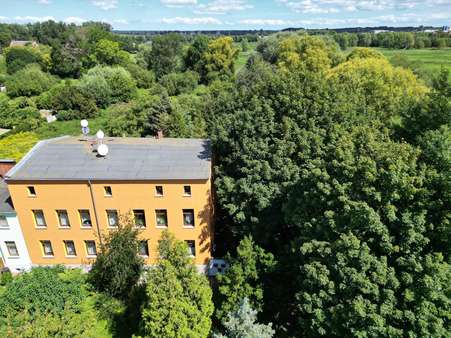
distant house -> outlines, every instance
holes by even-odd
[[[47,123],[51,123],[57,120],[57,117],[54,115],[53,114],[54,111],[52,110],[39,110],[40,115],[41,117],[46,119]]]
[[[12,40],[10,43],[10,47],[18,47],[31,46],[34,48],[38,47],[38,43],[37,42],[33,40],[34,41],[26,40]]]
[[[0,92],[6,92],[6,86],[2,84],[0,84]]]

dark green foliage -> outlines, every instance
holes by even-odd
[[[47,73],[42,72],[39,66],[34,64],[31,64],[11,75],[7,80],[6,83],[8,90],[7,94],[11,97],[26,96],[31,96],[38,95],[49,89],[53,85],[57,82],[52,76]]]
[[[35,63],[39,64],[43,62],[42,57],[35,51],[31,48],[25,47],[15,47],[9,48],[5,51],[5,57],[7,68],[8,73],[12,74],[20,70],[29,64]]]
[[[236,250],[236,255],[227,255],[226,260],[229,264],[229,268],[225,274],[217,276],[218,288],[218,296],[216,310],[216,317],[221,320],[225,320],[226,315],[237,310],[240,305],[240,301],[245,297],[250,303],[251,307],[259,311],[262,309],[264,297],[264,289],[263,282],[275,265],[274,256],[270,253],[265,252],[262,248],[255,244],[251,237],[245,237],[239,244]]]
[[[155,82],[155,78],[154,74],[150,71],[139,66],[139,65],[132,63],[127,63],[124,67],[132,76],[136,82],[138,88],[143,88],[147,89],[152,87],[153,86]]]
[[[185,69],[197,71],[199,74],[202,70],[202,62],[204,53],[208,50],[209,38],[203,35],[198,35],[200,36],[196,36],[193,42],[189,47],[186,52],[183,59]]]
[[[54,87],[49,91],[41,95],[39,102],[40,106],[45,109],[50,109],[58,112],[58,120],[70,120],[74,119],[81,120],[79,119],[94,117],[97,111],[97,107],[94,98],[87,92],[82,90],[77,86],[69,82],[64,83]]]
[[[199,77],[198,73],[192,71],[188,71],[183,73],[171,73],[163,76],[159,81],[162,86],[166,88],[168,95],[173,96],[193,91],[197,86],[199,81]]]
[[[78,78],[80,75],[82,64],[81,58],[82,54],[82,50],[76,47],[64,46],[62,47],[57,45],[52,48],[51,55],[51,63],[52,65],[50,69],[52,73],[61,77],[67,77]]]
[[[138,236],[139,232],[134,226],[132,221],[126,217],[121,217],[118,230],[112,231],[104,237],[100,246],[100,251],[88,275],[88,282],[92,284],[97,291],[106,293],[111,296],[122,300],[126,300],[132,288],[138,283],[144,264],[143,260],[139,255],[139,241]]]
[[[152,40],[152,47],[149,56],[149,66],[154,72],[157,78],[158,79],[164,75],[174,72],[176,72],[180,69],[181,63],[180,53],[181,53],[183,38],[179,35],[174,33],[165,35],[155,36]]]
[[[7,316],[19,313],[24,310],[28,310],[32,313],[36,311],[41,313],[50,312],[56,314],[61,314],[67,308],[76,309],[87,294],[83,286],[84,280],[83,276],[79,272],[69,273],[64,273],[64,268],[60,267],[50,268],[39,267],[33,269],[30,273],[25,273],[15,278],[8,285],[6,289],[0,297],[0,321],[5,319]]]

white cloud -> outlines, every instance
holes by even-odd
[[[195,11],[195,13],[204,14],[225,14],[234,11],[240,11],[253,8],[253,5],[248,4],[246,0],[215,0],[211,2],[206,4],[200,4]]]
[[[78,17],[67,17],[63,20],[65,23],[72,24],[81,25],[83,23],[87,21],[88,20]]]
[[[38,3],[41,4],[47,5],[51,3],[51,1],[49,0],[38,0]]]
[[[118,1],[116,0],[92,0],[92,4],[104,10],[108,10],[117,8]]]
[[[293,11],[299,13],[310,13],[314,14],[321,13],[334,13],[344,11],[386,11],[415,9],[421,6],[433,7],[443,5],[451,5],[451,0],[430,0],[426,1],[420,0],[275,0],[278,2],[283,4]]]
[[[248,25],[267,26],[282,26],[291,24],[292,22],[288,20],[276,19],[247,19],[239,21],[240,24]]]
[[[190,5],[195,5],[197,4],[197,0],[160,0],[160,2],[168,7],[180,7]]]
[[[115,19],[111,21],[114,24],[124,25],[128,25],[130,23],[127,20],[123,19]]]
[[[173,24],[194,25],[209,25],[214,24],[219,25],[223,23],[219,20],[215,18],[209,17],[174,17],[172,18],[164,18],[160,21],[165,24]]]
[[[0,21],[4,21],[9,20],[9,18],[4,16],[0,16]]]
[[[40,22],[52,20],[55,21],[57,20],[52,16],[37,17],[35,16],[18,16],[14,17],[14,20],[24,22]]]

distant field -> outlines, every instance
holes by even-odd
[[[252,54],[254,52],[257,45],[257,43],[255,42],[250,42],[248,45],[248,50],[245,52],[240,51],[240,52],[237,59],[235,63],[235,71],[237,72],[243,67],[244,67],[247,61]],[[237,44],[237,47],[239,47],[239,44]]]
[[[390,49],[378,48],[378,50],[384,54],[389,59],[397,54],[404,55],[409,61],[413,62],[417,62],[421,63],[421,67],[425,70],[435,72],[440,71],[441,67],[448,68],[451,72],[451,48],[443,49],[424,49],[396,50]]]

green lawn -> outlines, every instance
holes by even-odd
[[[398,54],[403,55],[410,61],[415,62],[421,62],[424,69],[431,71],[439,71],[443,67],[448,68],[451,72],[451,48],[443,49],[422,49],[396,50],[390,49],[378,48],[378,50],[384,54],[389,59]]]
[[[257,45],[257,43],[255,42],[249,42],[248,46],[248,50],[244,52],[242,51],[241,50],[236,61],[235,62],[235,71],[237,72],[242,69],[245,65],[250,56],[253,54]],[[241,45],[237,44],[237,48],[238,47]]]

